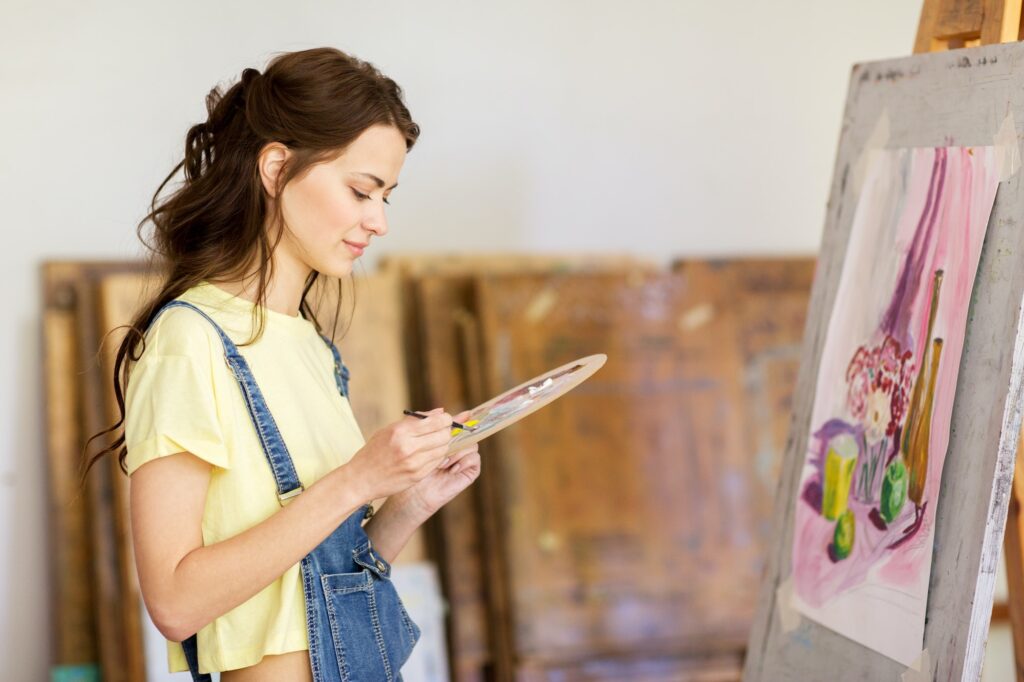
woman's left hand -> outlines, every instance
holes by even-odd
[[[473,483],[480,475],[481,465],[478,444],[473,444],[465,449],[452,453],[448,462],[400,494],[416,505],[422,514],[430,516]],[[454,416],[454,421],[461,422],[470,416],[469,411]]]

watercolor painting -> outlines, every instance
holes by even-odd
[[[971,297],[983,241],[998,186],[1002,151],[994,146],[874,150],[857,204],[839,284],[827,330],[814,396],[806,458],[795,504],[792,567],[793,608],[814,621],[908,666],[920,656],[923,644],[935,514]]]

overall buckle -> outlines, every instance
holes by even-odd
[[[304,486],[301,484],[296,488],[286,492],[278,494],[279,504],[283,507],[289,501],[304,491]]]

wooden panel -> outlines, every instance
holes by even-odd
[[[99,358],[102,381],[101,389],[105,424],[113,424],[121,418],[113,388],[112,381],[116,352],[139,308],[158,292],[160,278],[139,272],[105,274],[98,280],[96,306],[98,328],[101,334]],[[143,603],[134,556],[130,522],[129,478],[120,468],[114,456],[110,462],[113,523],[116,544],[123,628],[126,638],[132,643],[128,653],[139,658],[135,665],[145,668],[142,622]]]
[[[91,545],[88,540],[89,510],[87,490],[79,486],[82,438],[82,429],[79,416],[78,354],[75,327],[75,290],[70,281],[76,274],[76,267],[51,262],[42,268],[46,446],[47,450],[50,518],[48,544],[51,566],[51,595],[54,654],[53,663],[61,665],[99,663],[94,615]]]
[[[675,657],[682,671],[687,654],[742,650],[756,592],[756,570],[762,560],[753,530],[757,522],[757,498],[742,426],[743,355],[738,345],[721,340],[737,337],[738,312],[682,274],[633,274],[625,275],[577,274],[570,276],[529,275],[479,278],[478,306],[483,324],[490,393],[495,393],[560,364],[591,353],[607,352],[609,362],[595,377],[569,395],[488,441],[487,462],[500,486],[495,495],[516,661],[559,665],[592,657],[648,658]]]
[[[750,488],[757,501],[754,526],[759,547],[756,576],[764,566],[759,562],[770,541],[771,517],[781,463],[792,417],[792,401],[816,260],[809,257],[776,258],[677,261],[673,267],[689,279],[690,286],[703,292],[713,307],[689,311],[684,323],[690,333],[699,330],[705,315],[729,309],[736,320],[731,333],[717,337],[720,342],[736,344],[741,357],[740,374],[729,379],[742,387],[737,401],[743,415],[739,424],[744,436],[744,454],[754,459],[748,463],[755,482]]]
[[[432,553],[438,560],[444,591],[450,606],[447,619],[452,676],[455,682],[473,682],[485,679],[484,670],[490,661],[487,590],[488,586],[479,520],[479,481],[442,508],[427,527]],[[421,353],[422,381],[416,401],[428,408],[441,405],[456,413],[481,401],[482,387],[472,379],[479,376],[478,350],[472,343],[477,337],[472,298],[472,279],[462,276],[427,276],[416,279],[413,288],[413,305],[419,313],[419,326],[416,336]]]
[[[489,253],[463,253],[418,253],[390,254],[379,259],[379,268],[383,271],[395,271],[405,278],[428,275],[471,275],[475,273],[568,272],[617,270],[624,268],[657,269],[651,261],[630,256],[599,254]]]
[[[733,682],[738,681],[742,662],[737,651],[726,654],[714,654],[688,659],[652,657],[638,660],[606,659],[599,658],[562,665],[544,665],[534,666],[527,662],[520,665],[516,675],[517,682],[549,682],[553,680],[570,680],[574,682],[621,682],[625,680],[632,682]]]
[[[93,615],[103,679],[108,680],[146,680],[141,629],[139,625],[139,604],[126,582],[122,525],[125,521],[120,511],[118,479],[123,477],[114,457],[106,457],[94,466],[87,479],[88,526],[86,541],[91,548],[92,566]],[[102,334],[98,306],[99,281],[107,274],[137,270],[141,264],[122,262],[58,262],[44,264],[44,270],[54,285],[58,281],[72,293],[75,342],[78,370],[75,383],[78,399],[79,428],[78,443],[83,446],[87,437],[110,425],[104,403],[104,394],[111,377],[104,375],[100,360],[100,341]]]
[[[127,518],[124,511],[126,495],[122,487],[127,483],[115,457],[108,456],[95,465],[90,475],[92,497],[93,538],[97,571],[101,580],[101,592],[104,602],[100,612],[103,619],[113,621],[106,626],[116,634],[112,644],[103,643],[103,680],[145,680],[145,661],[140,618],[140,606],[137,589],[131,589],[135,579],[133,564],[125,564],[125,558],[131,551],[124,543],[127,534]],[[101,343],[105,330],[100,319],[99,286],[103,276],[141,269],[141,263],[84,263],[76,287],[78,305],[76,326],[81,354],[81,411],[87,435],[91,435],[111,425],[105,398],[113,378],[103,368]]]
[[[403,273],[405,301],[410,301],[404,323],[411,391],[415,404],[426,409],[442,405],[454,413],[489,399],[483,384],[473,274],[480,272],[563,272],[587,270],[620,271],[624,269],[656,270],[653,263],[615,256],[512,254],[408,254],[383,260],[382,269]],[[494,514],[483,514],[491,501],[480,492],[488,486],[489,470],[484,466],[478,483],[444,507],[426,526],[432,556],[437,558],[449,607],[447,623],[453,679],[457,682],[468,682],[493,678],[497,669],[510,670],[512,653],[500,631],[507,625],[498,575],[502,567],[492,562],[496,551],[488,551],[496,539],[481,526],[481,517],[486,523]],[[507,663],[495,666],[497,658]]]

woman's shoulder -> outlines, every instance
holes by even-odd
[[[222,342],[213,322],[195,309],[185,305],[165,306],[151,324],[145,334],[146,343],[143,355],[152,357],[185,356],[198,360],[212,358],[214,354],[223,355]]]

